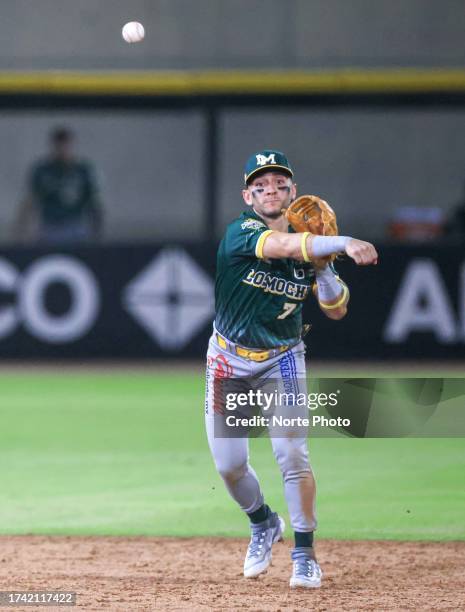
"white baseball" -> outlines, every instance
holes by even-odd
[[[144,39],[145,33],[144,27],[141,23],[137,22],[127,22],[122,29],[122,37],[126,42],[131,43],[139,42]]]

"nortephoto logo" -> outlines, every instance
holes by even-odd
[[[329,407],[334,408],[338,405],[340,390],[330,393],[291,393],[274,391],[268,392],[261,390],[248,389],[248,392],[228,392],[225,397],[225,406],[228,411],[238,411],[225,417],[225,423],[228,428],[287,428],[306,428],[319,426],[325,428],[350,427],[350,418],[340,416],[332,417],[319,414],[307,415],[304,410],[315,411],[320,408],[324,409]],[[258,409],[261,414],[244,414],[250,409]]]

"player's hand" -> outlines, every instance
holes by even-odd
[[[355,261],[357,265],[369,265],[371,264],[376,265],[378,260],[378,255],[374,246],[371,243],[352,238],[347,244],[344,252]]]

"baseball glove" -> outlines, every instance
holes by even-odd
[[[285,211],[285,215],[289,223],[296,232],[309,232],[315,235],[321,235],[325,236],[338,235],[338,230],[335,212],[327,202],[316,196],[312,195],[302,195],[293,202],[290,205]],[[333,261],[337,255],[332,255],[322,258],[318,258],[318,262],[326,262]]]

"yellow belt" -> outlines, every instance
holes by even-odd
[[[286,351],[289,347],[288,345],[284,345],[275,349],[266,350],[262,351],[255,351],[238,346],[234,344],[234,347],[236,354],[242,357],[253,361],[260,362],[267,360],[276,355]],[[218,343],[223,349],[227,349],[227,343],[225,339],[217,333],[217,339]]]

